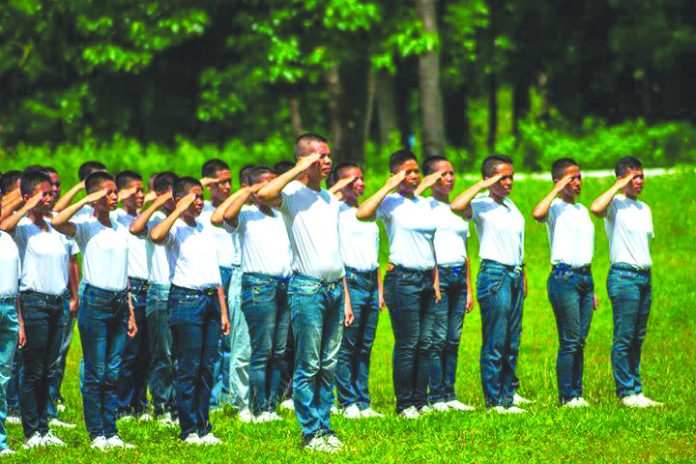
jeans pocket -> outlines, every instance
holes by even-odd
[[[487,298],[498,292],[502,286],[505,278],[505,271],[499,271],[487,271],[479,274],[477,278],[477,298],[480,300]]]
[[[292,281],[289,287],[289,293],[294,294],[308,296],[312,296],[318,294],[321,287],[321,282],[297,281]]]

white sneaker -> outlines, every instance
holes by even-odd
[[[135,445],[128,444],[122,441],[118,435],[114,435],[106,440],[108,448],[112,448],[133,449]]]
[[[197,445],[201,445],[203,444],[200,437],[195,433],[191,433],[184,439],[184,443],[189,444]]]
[[[49,430],[49,432],[43,435],[43,440],[45,444],[45,446],[66,446],[66,445],[62,440],[55,436]]]
[[[47,445],[43,438],[39,432],[35,432],[29,439],[27,439],[23,446],[24,449],[31,449],[39,447],[43,447]]]
[[[317,436],[311,439],[308,444],[304,446],[304,450],[330,453],[334,453],[338,451],[338,450],[330,445],[324,437],[319,437]]]
[[[583,407],[589,407],[591,406],[583,397],[580,397],[576,398],[577,403],[578,403]]]
[[[179,425],[178,419],[173,419],[171,415],[171,413],[166,413],[162,415],[162,416],[158,421],[159,424],[168,427],[175,427]]]
[[[119,417],[117,420],[117,422],[129,422],[134,420],[136,418],[132,415],[128,414],[129,415],[124,415]]]
[[[50,420],[49,425],[50,427],[63,428],[74,428],[77,426],[74,424],[61,421],[59,419],[53,418],[55,419]]]
[[[519,406],[519,405],[532,403],[532,401],[523,397],[516,393],[515,393],[513,397],[513,406]]]
[[[254,417],[250,409],[247,408],[240,411],[238,415],[239,420],[244,423],[251,423],[254,421]]]
[[[271,421],[270,417],[270,413],[266,411],[265,411],[254,417],[253,422],[256,423],[262,423]]]
[[[206,445],[218,445],[222,444],[222,441],[216,437],[211,433],[209,433],[202,437],[200,438],[201,444]]]
[[[334,405],[332,407],[331,405],[330,413],[331,415],[335,415],[340,414],[341,410],[340,412],[339,408]]]
[[[565,408],[571,409],[575,408],[584,407],[584,405],[580,402],[579,402],[578,398],[572,398],[572,399],[562,405]]]
[[[502,406],[496,406],[492,408],[491,407],[489,411],[498,413],[499,414],[518,414],[525,413],[526,411],[522,409],[515,406],[511,406],[507,408],[506,408]]]
[[[66,406],[63,404],[58,404],[56,407],[57,411],[60,412],[64,412],[66,410]]]
[[[428,405],[425,405],[418,409],[418,412],[422,415],[426,415],[431,413],[435,411],[433,407]]]
[[[622,398],[621,397],[621,402],[624,406],[632,408],[641,408],[646,407],[640,400],[639,396],[637,395],[628,395]]]
[[[91,443],[90,448],[95,449],[101,450],[102,451],[107,450],[109,446],[108,447],[107,439],[103,436],[97,436]]]
[[[342,413],[343,417],[347,418],[348,419],[357,419],[361,418],[361,412],[357,405],[353,404],[351,404],[344,409]]]
[[[438,402],[437,402],[432,405],[432,409],[437,412],[446,412],[450,409],[449,408],[446,402],[442,401]]]
[[[508,408],[507,409],[507,413],[510,414],[519,414],[526,413],[527,411],[518,407],[513,405]]]
[[[268,413],[269,415],[269,420],[272,421],[282,421],[284,420],[283,417],[276,413],[276,412],[273,411]]]
[[[329,435],[324,437],[326,443],[336,451],[341,450],[344,446],[344,444],[334,435]]]
[[[446,403],[449,408],[452,409],[459,411],[474,411],[475,407],[470,406],[463,403],[457,400],[451,400]]]
[[[645,406],[643,407],[659,407],[663,406],[663,403],[655,401],[646,397],[643,393],[641,393],[637,395],[639,402]]]
[[[416,419],[420,418],[421,415],[418,410],[415,406],[412,406],[405,409],[399,413],[399,417],[407,419]]]
[[[381,418],[386,417],[382,414],[376,411],[369,407],[361,411],[361,416],[364,418]]]
[[[281,409],[288,410],[294,410],[294,403],[292,399],[287,399],[282,402],[281,402],[279,406]]]
[[[8,456],[16,454],[17,453],[13,450],[9,448],[5,448],[1,451],[0,452],[0,456]]]
[[[21,418],[18,416],[10,415],[12,416],[7,416],[5,422],[6,424],[15,425],[21,425],[22,423]]]
[[[148,422],[153,420],[153,417],[148,413],[144,413],[139,416],[138,415],[138,420],[144,422]]]

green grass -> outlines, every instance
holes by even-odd
[[[71,351],[64,390],[68,408],[61,418],[79,424],[77,429],[55,433],[70,445],[65,449],[22,451],[6,462],[155,462],[352,462],[356,460],[378,462],[524,462],[696,462],[696,344],[695,340],[696,274],[693,269],[696,252],[696,189],[691,172],[678,176],[648,178],[643,199],[652,207],[656,231],[653,247],[654,269],[654,298],[642,366],[646,394],[667,404],[663,409],[631,410],[617,406],[609,358],[612,328],[611,309],[605,287],[608,264],[608,251],[602,222],[596,221],[596,250],[593,270],[601,306],[595,313],[586,350],[585,396],[594,407],[586,410],[563,410],[558,407],[554,365],[557,343],[554,319],[545,293],[549,253],[545,227],[532,222],[530,211],[550,186],[542,181],[519,181],[511,196],[528,219],[526,245],[529,279],[529,295],[525,304],[522,341],[518,372],[523,395],[534,400],[527,415],[511,417],[485,414],[477,365],[481,339],[478,307],[466,318],[461,345],[457,388],[460,399],[479,408],[476,412],[428,416],[414,423],[395,418],[391,370],[392,337],[387,313],[382,314],[372,361],[371,389],[376,409],[388,413],[385,419],[353,422],[335,417],[331,423],[348,448],[334,457],[313,454],[301,451],[299,428],[292,414],[284,413],[284,423],[241,425],[231,414],[213,417],[215,432],[227,444],[212,448],[185,447],[177,438],[177,430],[131,423],[121,426],[122,437],[137,446],[137,450],[103,453],[91,451],[82,416],[77,374],[80,348],[76,337]],[[610,180],[587,179],[581,202],[589,204],[596,194],[609,185]],[[21,428],[9,425],[10,446],[19,450],[22,442]],[[474,236],[469,248],[474,256],[478,247]],[[478,259],[473,259],[474,273],[478,267]]]

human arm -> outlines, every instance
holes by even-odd
[[[83,180],[68,190],[63,196],[58,199],[54,205],[53,210],[56,212],[61,212],[71,204],[75,196],[81,191],[85,189],[85,184]]]
[[[86,196],[75,203],[65,208],[52,220],[52,226],[59,232],[74,238],[78,228],[70,220],[81,208],[88,204],[93,203],[104,197],[107,193],[108,189],[102,189]]]
[[[138,331],[134,311],[134,307],[132,299],[132,294],[128,293],[128,304],[129,314],[127,334],[129,338],[133,339],[136,335]]]
[[[79,306],[79,295],[78,291],[79,287],[80,275],[79,264],[76,255],[71,255],[68,266],[69,282],[69,290],[71,297],[70,296],[69,308],[70,314],[75,315]]]
[[[161,244],[165,242],[173,225],[183,212],[187,210],[191,204],[195,201],[197,195],[190,193],[181,199],[180,199],[172,213],[151,229],[149,236],[151,241],[156,244]]]
[[[483,190],[489,188],[501,179],[502,175],[498,174],[481,180],[463,192],[459,194],[451,204],[451,210],[456,213],[470,219],[472,215],[471,206],[471,202],[476,195]]]
[[[33,196],[21,207],[5,218],[0,224],[0,229],[12,236],[14,236],[15,229],[20,220],[35,207],[36,207],[43,197],[43,192],[38,192]]]
[[[252,186],[244,187],[241,188],[231,195],[216,208],[211,216],[211,223],[216,226],[221,226],[225,222],[234,227],[236,227],[238,222],[237,217],[242,208],[252,194],[259,190],[263,184],[256,184],[256,189]]]
[[[299,158],[295,166],[286,172],[278,176],[266,184],[257,194],[260,201],[269,206],[277,208],[282,204],[282,191],[285,186],[309,168],[323,156],[321,153],[313,153]]]
[[[26,335],[23,317],[20,302],[18,296],[16,299],[16,306],[18,322],[18,347],[23,348],[26,343]]]
[[[230,332],[229,313],[228,312],[227,301],[226,301],[224,288],[220,285],[218,288],[218,297],[221,310],[221,329],[224,335],[228,336]]]
[[[469,313],[472,311],[474,303],[473,287],[472,282],[471,273],[470,258],[467,257],[466,262],[466,286],[467,290],[466,305],[466,312]]]
[[[153,214],[163,206],[166,202],[172,198],[172,192],[167,192],[158,196],[157,196],[150,206],[140,213],[131,224],[129,228],[130,233],[137,236],[143,236],[147,231],[147,225]]]
[[[340,190],[347,186],[355,180],[355,176],[350,176],[337,180],[328,190],[328,192],[335,196],[340,197]]]
[[[631,173],[617,180],[614,185],[607,190],[594,200],[591,206],[590,211],[596,216],[601,218],[607,216],[607,210],[609,207],[614,196],[618,193],[631,182],[635,175],[636,174]]]
[[[534,208],[532,214],[535,220],[539,222],[544,222],[546,219],[550,208],[553,201],[563,189],[569,183],[573,176],[570,174],[565,176],[555,183],[553,188],[550,191]]]
[[[391,176],[379,190],[362,203],[360,204],[356,213],[356,217],[360,220],[365,221],[374,220],[377,211],[380,205],[384,200],[386,196],[399,186],[405,178],[407,172],[402,170]]]
[[[12,214],[18,208],[22,205],[23,201],[20,189],[17,188],[12,191],[6,194],[2,199],[2,205],[0,213],[0,222]]]
[[[378,275],[378,279],[377,283],[378,287],[378,301],[379,309],[381,310],[385,308],[386,304],[384,298],[383,282],[383,278],[380,267],[377,271]]]
[[[423,177],[418,186],[414,192],[415,195],[420,195],[427,190],[433,187],[442,176],[442,171],[436,171],[424,177]]]
[[[354,314],[352,308],[349,290],[348,288],[347,279],[345,274],[343,278],[344,298],[344,326],[349,327],[353,323],[354,319]]]

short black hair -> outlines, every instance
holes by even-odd
[[[395,152],[390,155],[389,162],[389,168],[391,172],[395,172],[398,167],[406,161],[413,160],[417,162],[417,158],[415,154],[411,151],[406,149],[402,149]]]
[[[553,162],[551,169],[552,179],[554,180],[561,179],[565,171],[568,167],[575,166],[580,166],[574,159],[570,158],[560,158]]]
[[[449,162],[449,161],[446,157],[437,155],[427,157],[422,164],[422,170],[424,175],[429,175],[435,171],[435,164],[442,161]]]
[[[615,166],[615,173],[618,178],[624,177],[629,170],[640,169],[642,170],[643,168],[642,164],[639,159],[629,156],[628,157],[624,157],[618,160]]]
[[[21,174],[24,174],[36,172],[41,172],[48,173],[47,169],[44,167],[40,165],[30,165],[26,167],[25,167]]]
[[[153,189],[159,194],[165,193],[169,190],[173,188],[175,184],[179,177],[173,172],[169,171],[165,171],[159,173],[154,176]]]
[[[59,174],[55,168],[51,166],[45,166],[42,168],[50,174],[54,174],[58,175]]]
[[[249,176],[256,168],[261,166],[253,164],[247,164],[240,169],[238,174],[240,185],[250,185]]]
[[[118,173],[115,178],[117,187],[119,190],[127,188],[130,183],[134,181],[142,181],[142,176],[138,173],[134,171],[130,170],[125,170]]]
[[[193,177],[185,176],[177,179],[173,187],[173,194],[175,198],[182,198],[188,194],[192,188],[196,187],[200,187],[202,190],[202,185],[200,181]]]
[[[17,181],[21,178],[22,173],[17,170],[11,170],[4,173],[0,181],[0,189],[4,195],[16,189]]]
[[[273,165],[273,170],[275,174],[280,175],[288,171],[294,167],[295,163],[291,161],[285,160],[283,160],[278,162]]]
[[[344,162],[339,164],[332,170],[331,174],[327,179],[327,183],[328,187],[333,186],[339,179],[339,177],[344,169],[351,168],[356,168],[360,169],[361,168],[358,164],[350,162]]]
[[[47,173],[40,169],[26,169],[20,178],[20,191],[23,196],[32,196],[37,186],[46,181],[51,187],[52,185],[51,178]]]
[[[248,185],[252,185],[258,182],[259,178],[263,175],[269,173],[273,173],[272,169],[266,166],[257,166],[249,172],[246,178]]]
[[[294,155],[296,160],[303,156],[309,154],[308,145],[313,142],[328,143],[327,139],[320,135],[313,133],[305,133],[296,138],[294,149]]]
[[[84,180],[85,184],[85,188],[88,194],[93,192],[98,191],[100,184],[106,181],[113,181],[115,184],[115,180],[112,175],[105,171],[98,170],[89,174]]]
[[[78,170],[78,177],[81,181],[86,179],[88,175],[94,172],[99,171],[106,171],[106,166],[102,163],[98,161],[90,160],[92,161],[87,161],[81,164]]]
[[[513,165],[512,159],[505,155],[499,154],[494,154],[485,158],[481,166],[481,172],[483,178],[492,177],[495,173],[496,167],[502,164],[508,164]]]
[[[229,170],[229,165],[224,161],[220,159],[210,159],[204,163],[202,167],[201,172],[202,177],[215,177],[219,171],[225,170]]]

